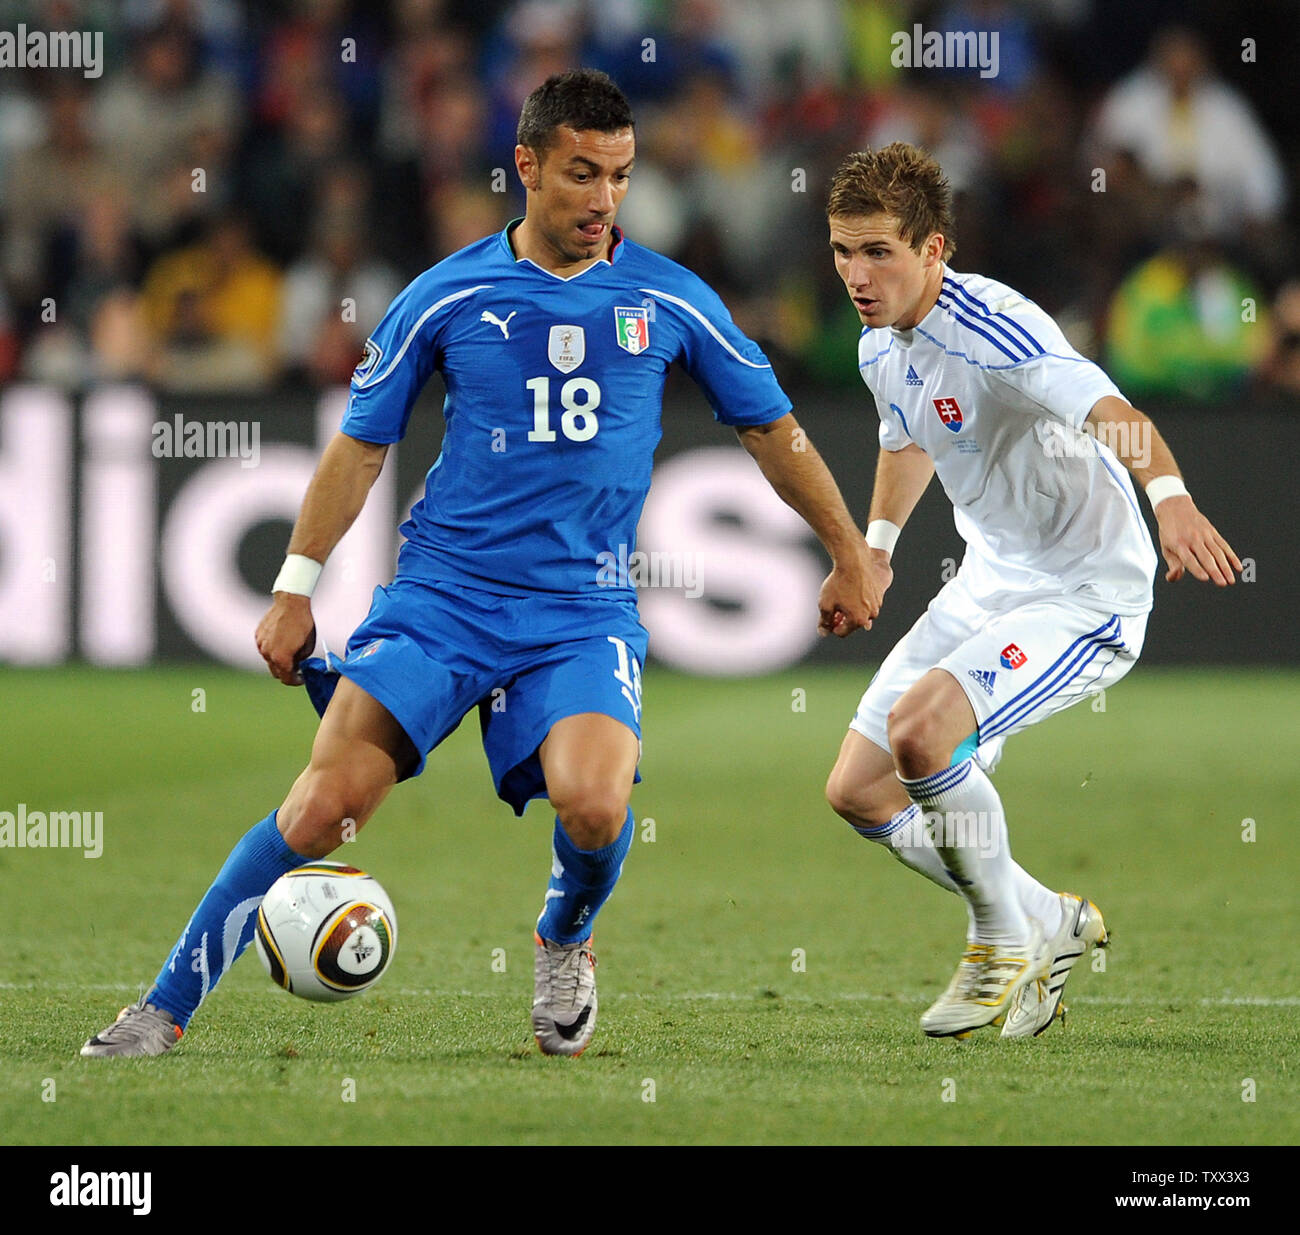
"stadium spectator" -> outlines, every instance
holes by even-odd
[[[489,41],[483,52],[487,66],[489,111],[487,129],[488,153],[494,166],[511,167],[519,112],[525,97],[551,74],[578,67],[583,29],[577,0],[524,0],[506,13],[497,32]]]
[[[484,185],[472,183],[456,183],[442,186],[428,199],[431,243],[426,251],[423,264],[427,266],[503,228],[511,217],[510,199],[503,194],[494,193]]]
[[[73,77],[55,77],[46,104],[48,121],[46,139],[15,157],[6,176],[4,199],[5,224],[4,273],[15,296],[21,303],[38,302],[49,295],[58,298],[63,288],[56,274],[68,267],[78,219],[92,198],[111,192],[123,195],[112,162],[97,148],[88,126],[88,92],[83,80]]]
[[[1123,280],[1111,303],[1107,334],[1107,364],[1116,383],[1135,400],[1157,397],[1214,400],[1244,387],[1252,370],[1261,362],[1268,343],[1266,312],[1260,292],[1243,272],[1233,266],[1207,236],[1188,236],[1179,244],[1148,259]]]
[[[1286,168],[1300,165],[1300,132],[1286,127],[1284,43],[1226,83],[1214,74],[1207,51],[1236,29],[1229,11],[1191,11],[1199,33],[1159,26],[1159,16],[1134,10],[1117,27],[1089,0],[1026,8],[1003,0],[880,0],[869,5],[812,0],[403,0],[381,8],[359,0],[131,0],[123,5],[46,0],[39,14],[49,28],[78,28],[91,10],[104,34],[104,76],[0,73],[0,277],[20,350],[16,371],[73,384],[140,366],[138,282],[88,236],[88,201],[116,194],[128,246],[146,268],[190,246],[235,208],[249,217],[253,245],[283,271],[317,258],[313,220],[351,215],[363,230],[371,259],[389,263],[403,280],[520,211],[515,178],[507,176],[520,101],[548,72],[587,63],[609,69],[638,106],[638,188],[622,215],[629,235],[692,267],[724,294],[737,319],[781,363],[819,380],[852,380],[835,360],[853,325],[837,288],[821,279],[820,221],[809,210],[843,150],[903,138],[935,150],[958,190],[959,266],[989,268],[1042,303],[1084,352],[1106,335],[1108,308],[1122,279],[1168,247],[1170,222],[1207,229],[1232,264],[1272,291],[1297,267]],[[997,28],[998,78],[956,69],[899,69],[890,63],[893,35],[919,22],[927,29]],[[93,228],[123,229],[100,204]],[[53,296],[60,320],[41,320],[44,301]]]
[[[110,187],[89,198],[73,225],[69,269],[56,302],[57,312],[52,322],[44,322],[34,334],[27,351],[25,374],[30,378],[75,388],[96,380],[141,376],[147,347],[137,300],[143,255],[130,229],[128,201]]]
[[[1291,280],[1280,289],[1274,300],[1268,325],[1269,345],[1258,374],[1262,389],[1275,391],[1300,400],[1300,280]]]
[[[282,126],[261,130],[250,142],[241,161],[239,199],[251,216],[257,237],[272,259],[284,266],[301,252],[304,242],[304,220],[312,219],[321,186],[336,166],[354,150],[344,100],[322,84],[320,89],[296,94]]]
[[[281,276],[276,267],[252,248],[246,223],[236,214],[215,220],[203,241],[160,258],[148,273],[143,290],[144,319],[154,343],[150,377],[166,390],[193,393],[220,389],[250,391],[267,387],[276,373],[276,331],[280,314]]]
[[[385,62],[381,92],[381,106],[376,146],[382,158],[398,162],[415,159],[421,148],[421,117],[426,113],[429,96],[445,82],[474,76],[474,46],[465,30],[443,25],[437,19],[438,0],[408,0],[398,8],[395,43]]]
[[[1195,207],[1212,237],[1232,243],[1239,228],[1270,224],[1278,218],[1286,199],[1285,178],[1272,142],[1261,127],[1249,102],[1214,73],[1203,39],[1189,28],[1170,26],[1157,33],[1146,63],[1110,90],[1101,106],[1091,141],[1103,159],[1128,154],[1153,192],[1178,205],[1187,204],[1187,186],[1194,187]]]
[[[190,27],[170,21],[143,33],[128,71],[106,83],[97,96],[93,123],[98,144],[125,183],[132,204],[135,227],[151,242],[160,245],[175,240],[176,229],[196,212],[202,212],[228,181],[224,171],[241,129],[241,115],[232,87],[226,79],[201,67],[198,40]]]
[[[279,336],[279,352],[292,377],[304,378],[317,386],[348,383],[370,329],[378,322],[403,284],[391,268],[366,253],[366,230],[359,215],[333,209],[318,219],[309,251],[292,265],[285,276]]]

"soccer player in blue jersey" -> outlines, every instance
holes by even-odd
[[[665,373],[678,360],[705,391],[719,420],[734,427],[776,492],[806,519],[834,560],[818,601],[821,632],[842,635],[869,625],[879,606],[865,544],[823,462],[806,441],[762,351],[736,329],[718,296],[686,269],[624,238],[613,224],[635,160],[633,117],[619,89],[603,74],[582,70],[551,77],[524,102],[514,157],[527,196],[524,219],[454,254],[419,276],[398,296],[366,345],[339,433],[326,448],[305,499],[256,642],[271,671],[284,684],[307,683],[324,714],[307,765],[282,803],[238,842],[147,993],[81,1049],[84,1056],[155,1055],[173,1046],[200,1004],[252,938],[256,906],[278,875],[329,853],[370,818],[395,783],[422,772],[426,756],[477,706],[496,791],[520,815],[531,798],[546,796],[556,812],[550,879],[535,934],[534,1034],[544,1053],[576,1056],[590,1042],[597,1008],[591,938],[594,919],[616,884],[634,832],[629,800],[640,752],[641,672],[647,640],[630,586],[608,586],[599,564],[632,548],[658,439]],[[435,369],[446,381],[445,437],[422,498],[405,524],[395,580],[377,592],[341,663],[304,662],[315,640],[310,595],[326,558],[358,515],[390,445],[402,438],[415,399]]]

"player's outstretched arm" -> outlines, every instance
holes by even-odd
[[[832,475],[791,413],[768,424],[737,429],[738,436],[778,495],[809,524],[832,558],[833,568],[819,595],[819,633],[844,636],[859,628],[869,629],[879,611],[882,595],[861,531],[854,522]]]
[[[1158,526],[1161,549],[1168,567],[1166,581],[1178,581],[1187,570],[1197,579],[1225,586],[1235,583],[1234,570],[1239,573],[1243,565],[1229,544],[1196,506],[1187,493],[1174,457],[1150,418],[1121,399],[1106,395],[1093,406],[1087,421],[1100,440],[1107,444],[1151,498]]]
[[[882,598],[893,578],[891,560],[895,544],[902,529],[934,475],[934,464],[929,455],[913,442],[899,451],[881,449],[878,458],[868,519],[867,540],[872,566],[879,578]]]
[[[365,442],[338,432],[326,447],[305,496],[289,545],[288,554],[322,564],[357,518],[385,460],[388,445]],[[273,591],[273,603],[256,630],[256,644],[272,675],[287,685],[302,685],[296,666],[314,647],[315,633],[308,586],[307,594],[283,590]]]

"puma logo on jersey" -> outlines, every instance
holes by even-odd
[[[485,311],[481,314],[480,322],[494,324],[500,328],[505,339],[509,340],[509,334],[508,325],[510,321],[518,312],[513,310],[504,321],[490,311]]]

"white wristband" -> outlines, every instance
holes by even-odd
[[[323,567],[321,563],[300,554],[288,554],[272,588],[272,592],[284,592],[311,597]]]
[[[1154,478],[1144,487],[1153,511],[1165,499],[1176,496],[1190,496],[1181,478],[1173,475],[1165,475]]]
[[[879,519],[869,522],[866,534],[866,542],[869,548],[883,550],[892,557],[893,550],[901,532],[900,528],[888,520]]]

